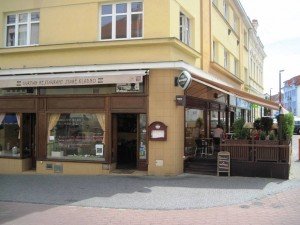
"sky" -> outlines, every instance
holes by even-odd
[[[283,82],[295,76],[300,75],[300,0],[287,0],[283,1],[275,0],[240,0],[250,20],[257,19],[259,24],[257,33],[263,43],[265,52],[267,55],[264,62],[264,89],[265,93],[270,93],[270,88],[272,95],[279,92],[279,70],[284,70],[281,76],[282,86],[283,88]]]

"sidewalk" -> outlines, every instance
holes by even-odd
[[[257,224],[299,224],[300,218],[300,163],[298,159],[298,136],[294,136],[293,162],[291,171],[292,175],[290,180],[285,180],[262,178],[202,176],[185,174],[175,177],[125,176],[74,176],[50,175],[0,175],[0,224],[24,224],[28,225],[33,224],[129,224]]]
[[[11,225],[15,224],[22,225],[31,225],[40,224],[47,225],[70,224],[74,225],[85,224],[95,224],[130,225],[141,224],[145,225],[150,224],[156,225],[161,224],[183,224],[187,225],[192,224],[226,224],[230,225],[235,224],[286,224],[293,225],[299,224],[300,218],[300,188],[290,190],[277,194],[262,200],[257,200],[235,205],[203,209],[187,210],[132,210],[93,208],[89,207],[44,205],[20,203],[10,203],[0,202],[0,224]]]

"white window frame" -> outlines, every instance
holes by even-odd
[[[224,47],[224,67],[225,69],[229,69],[229,53]]]
[[[131,1],[127,2],[121,2],[106,4],[102,4],[100,5],[99,16],[99,40],[102,41],[120,40],[137,39],[142,39],[144,35],[144,2],[142,1]],[[126,38],[116,38],[116,17],[120,15],[126,15],[127,22]],[[132,15],[136,15],[141,13],[142,17],[142,32],[141,37],[132,37],[131,30],[132,22],[131,17]],[[102,32],[101,34],[102,26],[102,17],[106,17],[107,16],[111,16],[112,18],[112,28],[111,39],[102,39]],[[142,3],[143,7],[142,11],[136,12],[131,12],[131,4],[134,3]],[[119,4],[126,4],[127,6],[127,12],[125,13],[117,13],[116,10],[116,6]],[[102,15],[102,6],[110,6],[108,5],[112,6],[112,14],[108,14]]]
[[[189,18],[182,12],[180,12],[180,28],[179,26],[180,31],[179,31],[182,35],[183,36],[178,38],[184,43],[188,45],[191,45],[191,23]]]
[[[19,47],[30,46],[34,46],[39,45],[39,43],[35,44],[30,44],[31,40],[31,25],[34,24],[40,24],[40,19],[37,21],[31,21],[31,14],[34,13],[41,13],[38,11],[28,11],[24,12],[11,13],[4,15],[6,16],[5,21],[5,40],[4,45],[6,48]],[[19,34],[19,26],[22,25],[27,25],[27,37],[26,44],[24,45],[20,45],[18,44]],[[14,26],[15,28],[15,36],[14,45],[12,46],[8,46],[7,43],[7,31],[9,26]],[[22,14],[27,14],[27,22],[19,22],[19,15]],[[15,17],[15,23],[8,24],[8,16],[12,16],[14,15]],[[39,32],[38,35],[39,37]]]
[[[234,59],[234,73],[237,77],[239,74],[239,62],[235,57]]]
[[[212,58],[213,62],[218,62],[218,45],[217,41],[213,40],[212,45]]]
[[[224,16],[226,19],[227,21],[229,18],[229,10],[228,5],[226,0],[223,0],[223,4]]]

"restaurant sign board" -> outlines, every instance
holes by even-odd
[[[226,151],[221,151],[218,153],[217,168],[217,175],[219,176],[220,173],[227,173],[229,177],[230,175],[230,152]]]
[[[178,80],[178,84],[181,88],[185,90],[186,89],[190,86],[192,79],[192,77],[190,73],[186,71],[181,71],[183,72],[179,75]]]

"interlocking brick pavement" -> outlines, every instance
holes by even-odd
[[[27,225],[44,224],[42,225],[70,224],[74,225],[79,224],[110,224],[115,225],[124,224],[137,225],[141,224],[145,225],[150,224],[156,225],[161,224],[176,224],[180,225],[205,224],[270,224],[286,224],[293,225],[300,224],[300,188],[290,189],[285,191],[268,197],[263,199],[259,199],[241,204],[202,209],[184,210],[143,210],[121,209],[112,209],[70,206],[66,205],[62,206],[5,202],[0,202],[0,224],[13,225]]]

